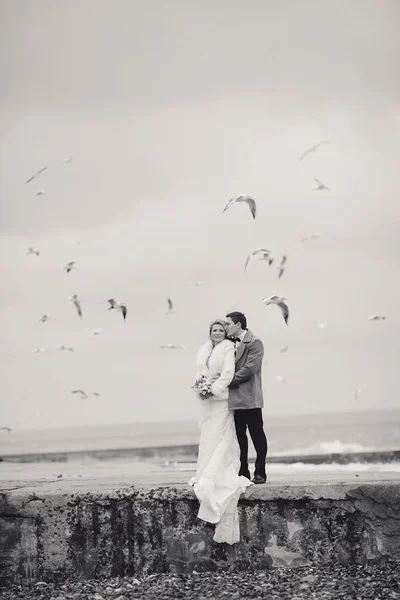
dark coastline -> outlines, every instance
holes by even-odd
[[[0,461],[18,463],[49,462],[65,462],[88,458],[105,461],[124,458],[172,460],[184,463],[196,462],[198,446],[194,444],[186,445],[139,448],[122,448],[95,450],[85,450],[57,452],[14,454],[0,456]],[[314,455],[298,455],[268,456],[267,463],[272,464],[291,464],[298,463],[319,465],[324,464],[339,464],[360,463],[367,464],[400,462],[400,449],[395,450],[380,450],[367,452],[333,453]]]

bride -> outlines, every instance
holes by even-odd
[[[194,486],[194,491],[200,503],[198,518],[210,523],[216,524],[214,540],[219,543],[223,542],[233,544],[239,541],[240,535],[237,505],[240,495],[252,482],[245,477],[238,475],[240,464],[240,452],[235,429],[233,412],[228,410],[228,387],[233,378],[235,370],[235,359],[234,344],[227,339],[226,324],[224,320],[216,320],[210,324],[209,333],[210,340],[199,348],[196,364],[196,380],[202,375],[212,382],[211,389],[212,396],[207,399],[199,399],[201,413],[199,446],[196,475],[188,483]]]

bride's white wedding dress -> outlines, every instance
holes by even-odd
[[[214,396],[206,400],[199,399],[201,413],[200,428],[200,439],[196,475],[188,483],[194,486],[194,491],[200,503],[198,518],[216,525],[214,538],[215,542],[234,544],[240,540],[240,532],[237,506],[240,494],[252,483],[245,477],[238,475],[240,464],[240,451],[236,435],[233,412],[228,410],[228,387],[234,376],[235,366],[234,344],[230,341],[225,339],[213,348],[211,341],[201,347],[198,354],[196,376],[204,375],[208,378],[218,377],[212,386],[211,390]]]

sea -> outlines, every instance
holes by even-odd
[[[137,455],[142,460],[159,459],[170,463],[183,470],[190,470],[195,464],[199,434],[199,423],[192,421],[169,421],[171,422],[126,423],[84,427],[75,427],[41,430],[18,430],[0,431],[0,459],[7,462],[37,462],[49,460],[106,462]],[[307,415],[285,416],[269,416],[264,410],[264,426],[268,441],[268,458],[278,463],[295,463],[301,470],[301,465],[307,463],[307,468],[320,468],[321,464],[334,469],[340,463],[346,463],[346,469],[359,468],[360,463],[374,462],[376,468],[390,461],[392,470],[400,470],[400,409],[351,412],[323,413]],[[254,458],[254,451],[250,442],[249,458]]]

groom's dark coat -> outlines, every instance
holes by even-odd
[[[235,362],[235,375],[229,387],[229,397],[228,404],[230,410],[263,408],[262,375],[262,365],[264,353],[264,348],[261,340],[254,335],[249,329],[236,351]]]

